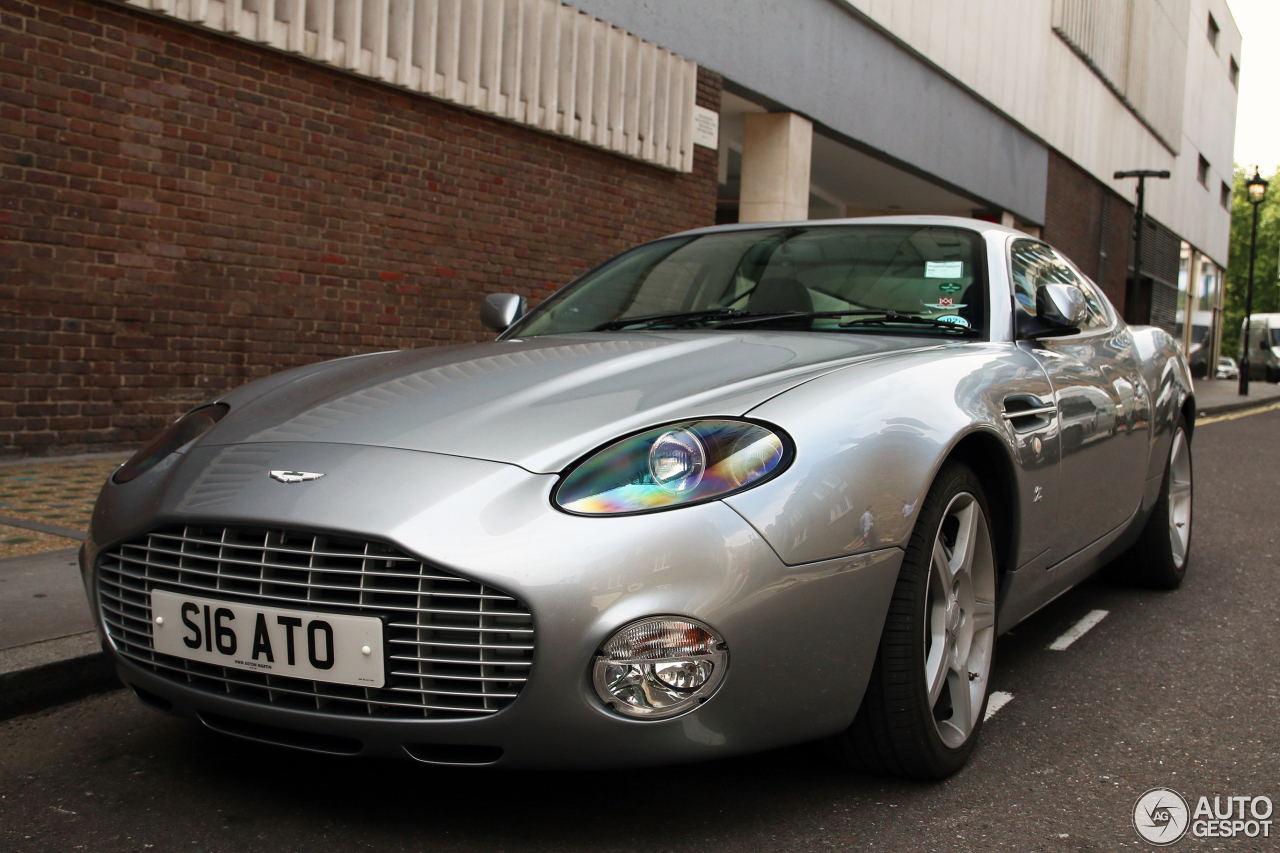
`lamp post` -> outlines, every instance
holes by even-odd
[[[1248,198],[1253,208],[1246,304],[1245,321],[1239,379],[1239,394],[1247,397],[1249,384],[1252,299],[1258,213],[1258,208],[1265,198],[1269,182],[1261,177],[1256,166],[1255,173],[1246,183]]]
[[[1130,178],[1138,178],[1135,213],[1136,229],[1135,235],[1134,272],[1126,293],[1126,308],[1127,320],[1132,323],[1138,322],[1137,311],[1141,266],[1141,256],[1145,215],[1144,211],[1145,185],[1145,178],[1169,179],[1171,173],[1167,170],[1131,170],[1129,171],[1116,171],[1113,176],[1115,180]]]

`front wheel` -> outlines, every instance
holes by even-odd
[[[835,739],[841,754],[849,763],[869,771],[915,779],[942,779],[963,767],[973,749],[981,726],[994,653],[996,573],[993,539],[980,482],[967,466],[950,462],[941,471],[924,502],[903,561],[866,693],[852,726]]]

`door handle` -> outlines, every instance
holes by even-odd
[[[1056,404],[1047,404],[1035,396],[1029,395],[1019,395],[1005,399],[1001,417],[1019,432],[1023,432],[1041,429],[1050,425],[1057,412]]]
[[[1011,422],[1019,419],[1033,417],[1046,417],[1055,414],[1057,411],[1056,406],[1051,405],[1012,411],[1007,410],[1002,414],[1002,418]]]

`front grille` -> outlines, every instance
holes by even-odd
[[[369,717],[456,719],[480,717],[500,711],[515,699],[529,676],[534,646],[532,617],[524,603],[490,586],[452,575],[386,544],[349,537],[278,529],[190,525],[162,528],[110,550],[98,560],[99,600],[106,629],[115,649],[126,659],[172,680],[251,701]],[[191,661],[157,652],[153,649],[150,593],[153,589],[269,606],[383,617],[390,664],[385,685],[377,689],[318,682]]]

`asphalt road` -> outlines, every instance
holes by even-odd
[[[825,762],[821,746],[806,746],[711,764],[634,772],[550,773],[443,770],[409,764],[323,758],[226,739],[146,709],[119,691],[0,725],[0,849],[7,851],[400,851],[953,850],[1039,851],[1144,849],[1130,822],[1137,796],[1155,786],[1168,786],[1189,797],[1266,796],[1280,803],[1280,685],[1276,677],[1280,638],[1280,524],[1280,411],[1204,425],[1195,437],[1195,528],[1188,580],[1176,593],[1157,593],[1118,588],[1096,579],[1068,594],[1000,640],[994,689],[1014,696],[988,723],[972,762],[963,772],[941,784],[911,784],[840,771]],[[1277,839],[1197,839],[1187,835],[1173,849],[1280,850]],[[1065,651],[1047,649],[1055,639],[1096,608],[1110,614]]]

